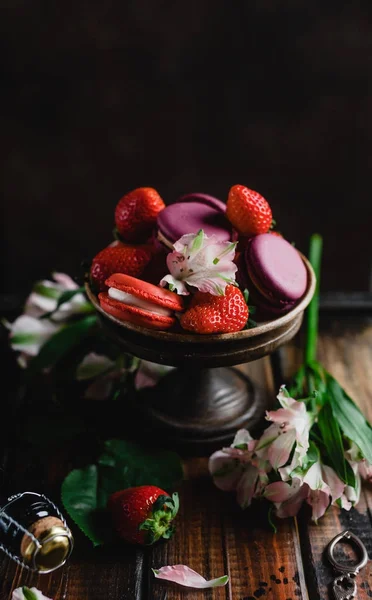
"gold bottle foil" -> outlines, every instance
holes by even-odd
[[[61,520],[55,517],[47,517],[40,519],[30,526],[28,530],[37,541],[34,540],[30,535],[26,534],[22,537],[20,552],[25,562],[38,571],[42,573],[50,572],[63,565],[71,553],[73,546],[73,538],[70,531]]]

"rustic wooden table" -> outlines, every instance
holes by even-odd
[[[326,600],[331,597],[330,584],[333,579],[332,571],[324,556],[325,545],[339,532],[349,529],[361,537],[372,559],[372,488],[364,486],[358,507],[347,512],[333,507],[318,525],[310,523],[305,510],[298,518],[279,521],[276,535],[268,527],[263,509],[257,506],[242,512],[231,496],[216,489],[207,474],[205,457],[184,460],[186,479],[180,491],[181,507],[176,535],[168,542],[144,550],[123,545],[114,547],[93,549],[72,523],[76,544],[72,557],[64,567],[49,575],[35,576],[22,569],[4,556],[0,556],[0,600],[10,600],[12,589],[21,585],[35,586],[55,600],[172,600],[205,598],[209,600],[301,600]],[[370,376],[372,360],[372,322],[368,315],[322,317],[319,358],[357,402],[368,418],[372,421],[372,380]],[[46,455],[42,451],[25,454],[22,448],[12,448],[5,467],[17,473],[19,480],[40,482],[40,465],[44,465],[44,483],[57,494],[63,476],[73,465],[76,450],[65,446]],[[273,397],[279,384],[294,371],[300,355],[295,343],[282,349],[272,362],[266,358],[246,366],[253,380],[264,382],[266,398]],[[151,567],[185,563],[210,579],[227,573],[231,579],[226,587],[203,591],[176,587],[153,579]],[[372,598],[372,562],[358,576],[359,600]]]

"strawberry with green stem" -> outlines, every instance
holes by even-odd
[[[142,545],[150,545],[161,539],[168,539],[174,534],[174,526],[173,521],[178,513],[179,505],[178,493],[173,493],[172,498],[163,490],[155,486],[145,485],[118,491],[111,495],[108,502],[108,507],[111,514],[115,530],[121,538],[130,543]]]

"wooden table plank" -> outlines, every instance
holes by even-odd
[[[254,600],[261,597],[278,600],[298,599],[307,600],[307,595],[298,536],[293,519],[287,519],[278,524],[278,533],[274,534],[267,522],[267,506],[257,505],[243,512],[236,507],[235,501],[231,500],[224,513],[224,531],[233,600]]]
[[[180,494],[181,502],[176,534],[168,543],[163,543],[154,548],[149,558],[149,589],[147,597],[152,600],[161,600],[163,592],[167,589],[167,600],[180,600],[186,598],[190,600],[199,600],[201,591],[184,588],[156,580],[151,575],[150,568],[158,568],[165,565],[185,564],[198,572],[207,579],[212,579],[227,574],[227,568],[222,525],[223,499],[216,491],[209,477],[187,482],[183,486]],[[203,596],[209,600],[232,600],[228,586],[206,590]]]

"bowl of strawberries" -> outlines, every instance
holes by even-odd
[[[307,259],[273,228],[272,212],[268,202],[258,193],[242,185],[234,185],[229,191],[226,203],[207,194],[191,193],[166,206],[157,191],[152,188],[138,188],[123,196],[115,208],[115,225],[116,239],[94,257],[86,281],[86,291],[107,333],[127,351],[142,359],[176,367],[146,402],[141,418],[150,420],[151,426],[165,429],[168,436],[194,444],[207,440],[220,443],[221,439],[228,439],[237,428],[260,418],[251,384],[242,373],[230,367],[258,359],[272,352],[294,336],[300,328],[304,312],[314,293],[316,284],[314,273]]]

